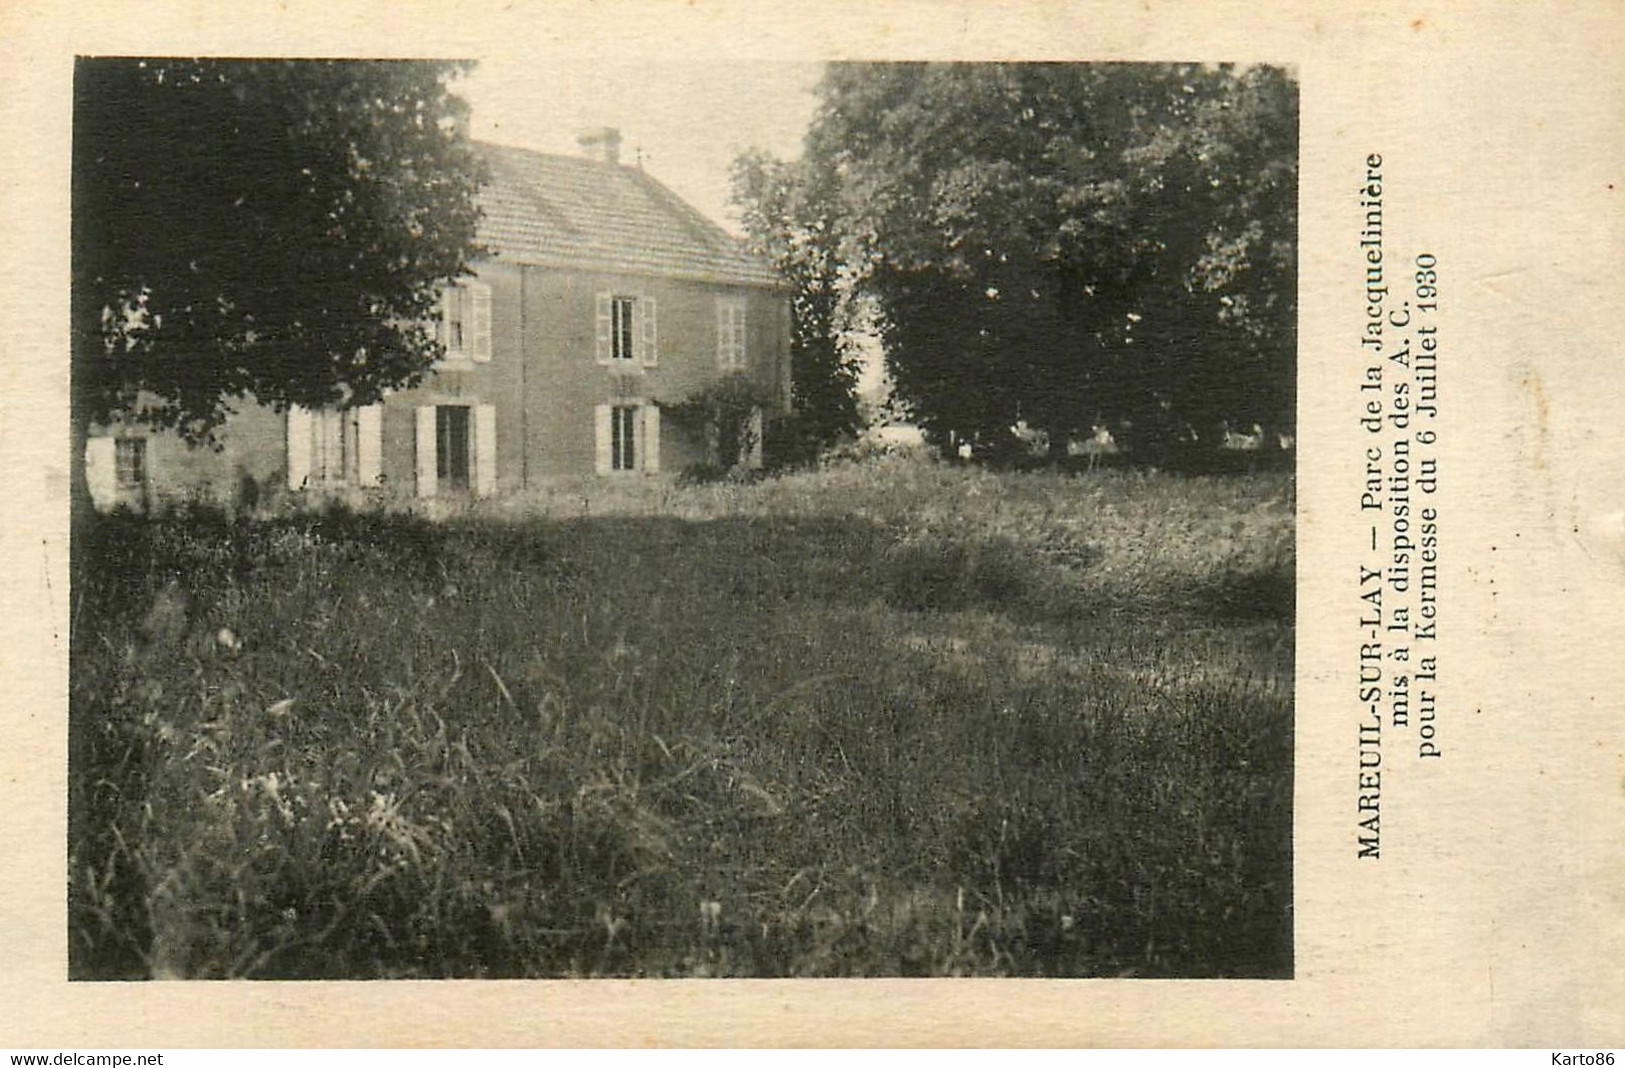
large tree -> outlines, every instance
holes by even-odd
[[[838,180],[825,161],[810,157],[787,163],[755,150],[738,156],[732,167],[733,196],[753,250],[773,262],[790,290],[792,302],[792,401],[791,440],[781,442],[796,458],[807,459],[857,428],[859,421],[855,392],[857,376],[856,358],[848,340],[846,290],[850,275],[843,266],[843,239],[838,224]]]
[[[1008,427],[1018,418],[1060,440],[1103,422],[1137,443],[1168,442],[1191,426],[1258,422],[1285,428],[1292,423],[1295,337],[1297,93],[1290,78],[1275,68],[1116,64],[859,64],[833,66],[821,86],[822,102],[808,141],[808,158],[841,177],[840,226],[850,237],[860,286],[877,301],[886,356],[899,393],[928,432],[1009,443]]]
[[[459,275],[478,252],[474,199],[482,172],[467,135],[467,107],[449,88],[461,65],[438,62],[87,58],[76,62],[73,135],[72,366],[76,500],[83,499],[83,448],[87,426],[117,417],[175,430],[193,442],[206,440],[241,403],[314,406],[370,403],[385,390],[421,379],[439,353],[430,323],[441,284]]]

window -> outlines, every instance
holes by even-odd
[[[637,469],[636,458],[636,435],[635,428],[639,409],[635,406],[616,406],[612,409],[611,418],[612,441],[611,446],[611,469],[617,471],[631,471]]]
[[[287,485],[292,490],[309,490],[349,485],[370,487],[379,483],[382,473],[381,405],[371,405],[350,409],[309,409],[293,406],[287,412]]]
[[[325,410],[312,413],[312,432],[310,470],[309,477],[313,483],[342,484],[346,479],[346,455],[348,450],[347,413],[336,410]]]
[[[660,410],[657,405],[641,399],[602,404],[596,407],[594,413],[596,444],[595,471],[601,475],[626,472],[657,473],[660,469]]]
[[[467,406],[442,406],[435,407],[436,433],[436,478],[439,485],[450,488],[467,489],[469,485],[469,445],[470,411]]]
[[[718,344],[718,364],[722,370],[743,370],[746,366],[746,301],[733,298],[718,299],[717,310]]]
[[[440,321],[437,330],[437,339],[445,347],[447,360],[469,360],[475,362],[487,362],[491,357],[491,294],[489,285],[472,281],[463,281],[447,287],[442,296]]]
[[[462,353],[465,348],[465,302],[460,288],[454,288],[447,293],[443,299],[443,310],[440,335],[439,339],[450,353]]]
[[[641,296],[605,293],[598,293],[597,298],[596,359],[599,364],[623,369],[656,366],[658,361],[657,309],[655,299]]]
[[[634,316],[635,300],[629,297],[615,297],[612,302],[612,360],[634,360],[635,354],[633,320]]]
[[[116,486],[121,489],[138,489],[144,486],[146,479],[146,439],[140,438],[119,437],[115,442],[114,463]]]
[[[415,410],[416,492],[419,497],[433,497],[442,492],[471,492],[474,497],[491,496],[497,489],[496,406],[489,404],[424,404]]]

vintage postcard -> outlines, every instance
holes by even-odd
[[[8,338],[0,438],[8,479],[4,919],[14,944],[0,1037],[15,1047],[735,1045],[1526,1046],[1592,1052],[1625,1036],[1625,664],[1625,397],[1613,374],[1620,319],[1625,16],[1606,2],[1374,6],[1002,4],[691,3],[165,6],[136,22],[101,4],[7,12]]]

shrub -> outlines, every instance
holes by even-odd
[[[836,446],[824,452],[820,458],[821,466],[828,468],[849,465],[859,466],[886,461],[894,461],[932,465],[940,462],[937,450],[927,443],[899,443],[876,436],[868,435]]]
[[[798,412],[778,414],[766,421],[764,428],[763,454],[766,471],[783,472],[816,466],[825,447],[824,436],[827,430],[820,420]]]
[[[739,469],[727,467],[707,461],[701,461],[687,465],[677,476],[677,485],[686,487],[710,485],[739,479]]]
[[[748,466],[748,457],[765,443],[756,439],[765,413],[777,406],[771,393],[742,375],[730,375],[697,391],[679,403],[663,406],[663,411],[690,434],[711,443],[709,463],[729,469]]]

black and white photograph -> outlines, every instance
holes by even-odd
[[[67,948],[71,980],[973,977],[1290,979],[1294,973],[1293,819],[1299,83],[1289,66],[1221,62],[562,63],[528,74],[514,61],[78,56],[72,69],[72,620],[68,717]]]
[[[580,1048],[1076,1048],[1169,1059],[1215,1049],[1519,1049],[1554,1065],[1605,1065],[1625,1025],[1625,746],[1625,394],[1614,375],[1620,330],[1625,10],[1605,0],[1120,4],[1091,0],[419,0],[31,1],[0,10],[0,193],[9,257],[0,287],[0,673],[1,1043],[16,1063],[166,1065],[200,1059],[518,1057]]]

